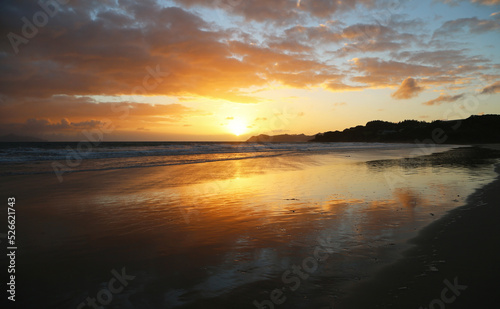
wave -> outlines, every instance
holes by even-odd
[[[90,147],[77,143],[18,143],[10,147],[0,144],[0,176],[54,173],[54,164],[57,164],[58,169],[67,172],[93,171],[130,168],[191,164],[220,161],[238,160],[286,155],[294,155],[320,153],[359,151],[365,149],[398,149],[415,147],[414,144],[358,143],[268,143],[264,144],[254,143],[224,143],[216,142],[164,143],[138,142],[114,143],[109,142],[100,144],[96,147]],[[77,160],[78,164],[67,164],[68,161],[73,162]]]
[[[195,155],[204,154],[270,152],[331,151],[340,150],[370,148],[392,148],[411,147],[415,145],[403,144],[365,143],[269,143],[265,144],[253,143],[162,143],[157,144],[140,142],[134,143],[111,143],[107,142],[94,147],[89,143],[84,144],[74,143],[47,143],[37,146],[32,143],[20,143],[14,147],[0,147],[0,163],[9,163],[20,162],[64,160],[69,157],[76,156],[86,159],[123,158],[158,156]]]

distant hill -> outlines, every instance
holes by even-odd
[[[10,134],[6,135],[0,136],[0,142],[45,142],[47,141],[39,138],[28,136],[22,136],[14,134]]]
[[[277,135],[271,136],[262,134],[257,136],[253,136],[246,141],[247,142],[259,143],[272,142],[306,142],[311,140],[315,137],[313,136],[308,136],[303,134],[295,135],[283,134],[285,135]]]
[[[327,132],[317,134],[312,141],[317,142],[421,142],[426,143],[431,141],[435,143],[460,144],[479,143],[500,143],[500,115],[484,115],[480,116],[471,116],[467,119],[447,121],[442,121],[438,120],[431,122],[411,120],[407,120],[397,123],[378,120],[368,122],[365,126],[360,125],[346,129],[342,131]]]

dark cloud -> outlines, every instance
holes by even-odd
[[[500,93],[500,81],[498,81],[494,83],[485,87],[481,90],[480,94],[487,94]]]
[[[33,132],[57,131],[62,130],[73,130],[88,129],[97,127],[103,124],[103,122],[94,119],[86,121],[78,122],[72,122],[65,118],[61,119],[60,122],[52,123],[50,119],[45,119],[29,118],[24,124],[25,129],[27,129]]]
[[[13,122],[0,123],[0,130],[1,134],[6,134],[13,133],[21,135],[44,137],[44,136],[58,134],[56,135],[74,136],[83,131],[101,127],[107,124],[106,123],[95,119],[77,122],[73,122],[66,118],[64,118],[58,121],[53,121],[46,118],[29,118],[24,122],[19,123]]]
[[[135,18],[130,18],[126,15],[108,11],[93,13],[97,10],[79,12],[82,8],[76,7],[77,15],[69,11],[61,12],[27,44],[19,46],[20,52],[16,55],[7,40],[2,40],[2,49],[10,52],[0,54],[0,92],[7,95],[22,96],[28,88],[32,96],[48,97],[55,94],[80,95],[157,94],[171,95],[194,94],[245,102],[256,101],[240,93],[236,90],[253,85],[263,85],[265,81],[257,73],[255,69],[231,57],[229,46],[221,40],[229,35],[210,30],[211,26],[195,15],[179,8],[159,8],[147,2],[141,5],[124,2],[130,6],[128,13]],[[19,32],[21,25],[14,25],[5,32]]]
[[[83,121],[98,116],[102,118],[117,119],[125,114],[128,119],[133,120],[144,117],[164,119],[176,120],[188,115],[200,115],[200,112],[179,104],[157,105],[130,102],[100,103],[91,98],[85,97],[77,98],[70,96],[56,96],[43,99],[30,98],[20,99],[12,99],[0,106],[0,121],[5,122],[21,122],[28,118],[53,119],[75,119],[78,121]]]
[[[78,98],[63,96],[58,96],[44,99],[27,98],[23,99],[11,99],[0,106],[0,130],[2,134],[12,133],[39,136],[43,137],[49,134],[72,136],[92,128],[98,128],[109,123],[114,127],[121,130],[134,126],[138,123],[154,125],[161,125],[179,122],[188,116],[200,116],[207,115],[207,113],[189,108],[180,104],[154,105],[143,103],[124,102],[106,103],[98,103],[93,99],[84,97]]]

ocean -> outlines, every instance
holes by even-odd
[[[108,170],[116,169],[190,164],[229,160],[239,160],[262,157],[268,157],[286,155],[305,155],[314,153],[349,152],[366,149],[379,150],[389,150],[416,149],[414,144],[360,143],[256,143],[234,142],[105,142],[95,143],[87,142],[40,142],[0,143],[0,175],[52,173],[59,171],[68,172]],[[442,146],[446,150],[449,146]]]

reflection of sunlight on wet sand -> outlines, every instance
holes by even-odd
[[[389,189],[380,174],[374,173],[363,164],[357,164],[350,159],[340,160],[327,160],[326,166],[319,156],[313,156],[313,160],[302,157],[281,157],[206,163],[186,167],[182,172],[175,167],[162,168],[156,169],[133,180],[133,186],[128,182],[126,191],[117,188],[117,195],[97,195],[92,204],[99,205],[102,212],[102,205],[119,207],[122,214],[118,217],[126,217],[127,206],[134,221],[139,212],[144,219],[150,222],[149,226],[152,230],[158,227],[155,223],[165,226],[180,228],[187,224],[189,230],[211,231],[207,234],[223,233],[227,231],[234,233],[261,226],[287,226],[288,235],[296,229],[307,230],[314,224],[325,226],[333,223],[329,221],[342,216],[348,212],[359,217],[357,225],[367,224],[373,232],[377,229],[377,221],[382,228],[384,224],[401,225],[404,220],[415,221],[415,212],[426,212],[433,207],[445,205],[429,205],[433,189],[426,186],[434,175],[423,170],[415,177],[409,177],[406,188],[396,188],[393,192]],[[455,190],[443,184],[438,187],[441,195],[453,196]],[[422,213],[420,221],[426,221]],[[165,220],[158,220],[160,216],[165,216]],[[398,208],[413,210],[408,212]]]
[[[264,280],[280,278],[282,272],[296,261],[310,255],[319,235],[329,234],[336,246],[335,254],[330,257],[330,262],[315,274],[315,278],[341,278],[346,281],[367,275],[368,269],[383,259],[381,253],[415,235],[418,230],[448,210],[460,204],[456,196],[467,196],[476,185],[487,180],[466,170],[454,169],[455,173],[429,168],[415,168],[393,191],[387,184],[382,170],[400,170],[398,166],[375,168],[359,162],[357,158],[314,154],[310,156],[287,156],[218,162],[94,173],[71,174],[52,196],[44,196],[44,203],[33,203],[24,222],[35,230],[44,232],[48,229],[40,222],[52,222],[51,230],[57,231],[57,235],[49,234],[51,241],[42,233],[25,240],[26,254],[34,254],[43,247],[58,255],[70,253],[85,259],[85,254],[108,252],[110,245],[117,249],[107,258],[119,260],[128,259],[154,264],[156,268],[152,280],[173,304],[187,293],[200,298],[222,294],[227,291]],[[24,187],[28,190],[39,190],[38,195],[43,195],[44,177],[34,175]],[[186,284],[174,289],[164,280],[163,273]],[[64,220],[50,219],[64,216]],[[62,245],[66,250],[58,250]]]

